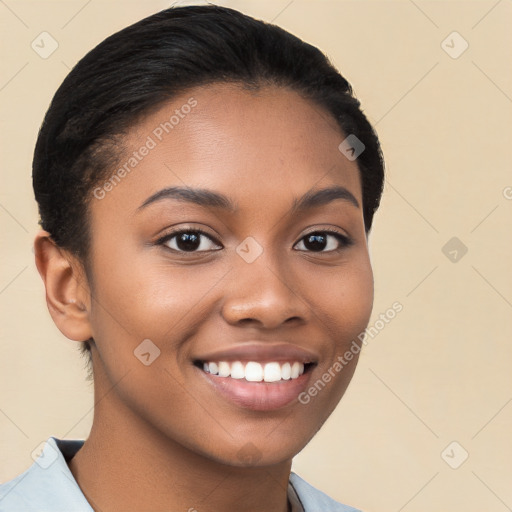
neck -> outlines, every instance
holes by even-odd
[[[287,498],[287,489],[292,460],[272,466],[249,468],[243,468],[220,463],[179,444],[142,419],[126,406],[103,375],[96,373],[94,384],[96,408],[90,434],[83,446],[69,463],[69,467],[86,498],[95,512],[112,512],[120,510],[127,512],[181,510],[191,512],[236,510],[240,512],[284,512],[288,511]]]

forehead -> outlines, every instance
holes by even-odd
[[[347,187],[362,205],[359,171],[355,161],[348,160],[337,147],[346,137],[328,111],[290,89],[274,86],[265,86],[256,91],[249,91],[237,85],[223,83],[194,88],[166,103],[132,128],[124,141],[125,151],[107,183],[111,184],[101,206],[125,210],[126,214],[137,209],[147,197],[161,189],[172,186],[200,187],[219,191],[234,198],[237,204],[292,200],[311,189],[332,185]]]

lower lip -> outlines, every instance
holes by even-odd
[[[311,369],[295,379],[283,380],[271,383],[263,382],[250,382],[243,379],[234,379],[230,377],[221,377],[207,373],[198,368],[196,368],[215,388],[218,392],[226,398],[240,407],[250,409],[257,411],[267,411],[279,409],[298,399],[299,395],[307,386],[310,377]]]

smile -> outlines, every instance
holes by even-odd
[[[262,362],[256,361],[217,361],[196,361],[194,365],[214,392],[234,406],[255,411],[274,411],[298,402],[299,395],[307,388],[315,363],[304,363],[296,361],[279,362],[275,361]]]
[[[229,362],[225,361],[211,362],[204,362],[202,367],[204,372],[221,377],[229,377],[232,379],[243,379],[248,382],[276,382],[296,379],[304,373],[305,369],[305,364],[299,361],[287,362],[280,362],[274,361],[263,363],[255,361],[249,361],[245,363],[238,361]]]

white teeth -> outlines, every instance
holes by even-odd
[[[217,362],[203,362],[203,370],[207,373],[221,377],[230,377],[234,379],[244,379],[250,382],[277,382],[281,380],[286,380],[295,379],[304,373],[304,364],[296,361],[292,363],[288,362],[283,363],[275,362],[262,363],[250,361],[245,364],[239,361],[230,362],[222,361]]]
[[[264,382],[275,382],[281,380],[281,368],[278,362],[272,362],[265,364],[263,372],[264,374]]]
[[[231,378],[238,379],[243,379],[245,376],[245,370],[243,364],[239,361],[237,361],[232,364],[231,369]]]
[[[252,382],[259,382],[263,380],[263,369],[260,363],[256,362],[247,362],[245,369],[245,380]]]
[[[218,375],[222,377],[226,377],[230,376],[231,369],[229,363],[222,361],[218,363]]]
[[[291,378],[293,379],[298,378],[298,377],[300,374],[300,363],[296,362],[294,362],[291,366]],[[210,367],[210,372],[211,370],[211,365]],[[303,369],[303,364],[302,367]]]

